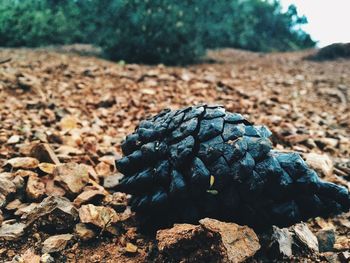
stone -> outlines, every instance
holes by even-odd
[[[112,172],[111,165],[105,162],[100,162],[95,168],[96,172],[99,175],[97,176],[106,177],[110,175],[111,175]]]
[[[72,240],[73,236],[72,234],[60,234],[62,235],[58,235],[52,236],[48,238],[43,242],[42,253],[50,253],[62,251],[67,246],[68,242]]]
[[[83,223],[90,223],[100,228],[105,229],[109,227],[110,225],[119,221],[119,217],[117,213],[112,208],[108,207],[101,206],[97,206],[90,204],[86,205],[82,205],[79,210],[79,214],[80,220]]]
[[[327,148],[325,147],[332,148],[336,148],[339,142],[339,140],[334,138],[325,137],[323,138],[319,138],[315,139],[315,143],[322,149]]]
[[[350,262],[350,251],[345,251],[340,253],[339,252],[339,257],[342,263],[346,263]]]
[[[71,130],[75,128],[78,128],[78,121],[77,117],[71,115],[67,115],[63,117],[60,122],[60,126],[62,131],[67,131]]]
[[[47,163],[46,162],[42,163],[38,163],[40,164],[38,166],[41,171],[47,174],[53,174],[53,172],[56,167],[56,165],[51,163]]]
[[[55,183],[54,179],[52,175],[48,175],[41,177],[41,179],[45,184],[45,191],[48,196],[64,196],[66,193],[66,191],[61,187],[56,184]]]
[[[61,184],[66,190],[73,194],[77,194],[81,192],[87,183],[88,183],[89,179],[88,170],[87,172],[86,166],[74,163],[65,163],[67,164],[62,164],[57,166],[54,171],[53,173],[54,177],[54,180]]]
[[[38,176],[38,174],[32,171],[28,170],[19,169],[19,171],[18,169],[15,173],[15,176],[19,176],[23,178],[26,178],[30,176]]]
[[[130,253],[136,253],[138,249],[138,247],[133,244],[129,242],[126,244],[125,251],[125,252]]]
[[[54,263],[55,261],[53,257],[49,254],[47,253],[43,253],[45,254],[41,255],[40,260],[41,263]]]
[[[118,212],[122,212],[126,209],[127,205],[127,195],[124,193],[118,192],[116,192],[111,195],[107,195],[104,200],[105,203],[112,207]]]
[[[101,199],[105,196],[104,189],[101,187],[92,186],[88,186],[84,188],[83,192],[78,195],[74,200],[73,203],[76,207],[80,207],[81,205],[91,201],[91,200],[100,198]]]
[[[35,202],[29,204],[22,204],[17,210],[14,214],[17,216],[19,216],[26,215],[36,207],[40,204],[38,203],[34,203]]]
[[[234,223],[229,223],[221,222],[214,219],[206,218],[199,221],[201,226],[207,230],[220,236],[220,239],[225,250],[225,258],[227,258],[227,262],[242,262],[251,257],[260,249],[260,245],[259,240],[257,236],[253,230],[246,226],[241,226]]]
[[[19,142],[21,138],[21,137],[17,135],[13,135],[7,140],[7,144],[15,144]]]
[[[159,230],[157,232],[156,238],[158,242],[158,248],[160,252],[179,249],[179,244],[180,244],[185,241],[186,242],[190,243],[199,233],[203,233],[205,231],[199,225],[185,224],[174,224],[174,226],[173,227],[169,229]]]
[[[12,165],[10,166],[13,168],[18,169],[22,168],[23,169],[34,169],[38,167],[39,162],[37,159],[30,157],[14,157],[16,158],[9,159],[6,164]]]
[[[334,245],[334,249],[338,251],[350,251],[350,239],[346,236],[340,236],[336,238],[336,241]]]
[[[322,255],[322,259],[325,259],[325,262],[334,263],[340,263],[340,262],[339,258],[337,254],[333,252],[324,252],[320,255]]]
[[[31,210],[26,213],[22,215],[21,219],[24,219],[25,223],[29,225],[35,222],[42,227],[53,229],[57,231],[61,231],[71,229],[75,222],[78,218],[78,212],[71,202],[65,197],[61,197],[49,196],[44,199],[39,205],[35,206]]]
[[[78,238],[84,241],[87,241],[93,239],[96,235],[96,233],[91,229],[87,226],[87,224],[82,223],[78,223],[75,227],[75,232]]]
[[[3,213],[1,209],[0,210],[0,227],[2,223],[3,223],[4,219]]]
[[[313,169],[321,176],[323,177],[327,176],[331,176],[333,172],[333,162],[330,157],[326,154],[308,153],[303,155],[307,164]]]
[[[117,186],[122,178],[123,178],[123,175],[120,173],[116,173],[118,174],[115,174],[104,177],[103,184],[104,188],[109,189],[111,189]]]
[[[214,243],[213,236],[208,236],[208,234],[200,225],[184,224],[174,224],[173,228],[158,230],[156,236],[159,253],[159,262],[208,262],[220,262],[219,260],[221,256],[219,247],[215,246]]]
[[[335,237],[335,233],[334,229],[325,229],[327,230],[322,230],[317,233],[316,236],[318,241],[319,247],[319,251],[322,252],[327,252],[335,250],[333,249],[335,242],[336,238]]]
[[[269,252],[275,257],[280,257],[278,256],[287,257],[291,257],[292,255],[292,246],[293,240],[292,236],[290,232],[287,228],[283,228],[281,229],[275,226],[272,226],[272,230],[271,239],[269,245]]]
[[[38,176],[29,176],[26,188],[27,197],[33,200],[38,200],[44,197],[45,193],[45,185]]]
[[[5,205],[7,197],[12,194],[16,193],[16,186],[12,180],[11,180],[12,175],[8,173],[0,173],[0,194],[4,197],[0,199],[4,199],[3,201],[3,205]],[[1,208],[1,204],[0,206]]]
[[[30,153],[31,156],[36,158],[37,159],[41,162],[45,162],[50,163],[57,165],[61,164],[57,156],[52,149],[49,144],[43,143],[38,143],[40,144],[36,144],[31,148]]]
[[[3,222],[2,223],[0,229],[0,238],[4,238],[5,240],[9,240],[13,241],[19,239],[24,233],[26,228],[26,224],[19,222],[14,221],[16,220],[8,220]]]
[[[33,249],[27,249],[21,256],[24,262],[25,263],[40,263],[40,256],[34,253]]]
[[[311,232],[306,223],[300,223],[293,226],[292,229],[295,235],[295,239],[297,243],[298,244],[299,244],[301,249],[303,250],[307,250],[315,252],[319,252],[319,248],[318,241],[315,235]]]
[[[12,201],[7,204],[5,208],[9,211],[16,210],[22,205],[22,202],[18,199],[16,199]]]

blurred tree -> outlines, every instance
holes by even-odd
[[[307,22],[305,17],[299,17],[295,6],[290,6],[287,12],[283,13],[279,1],[249,0],[221,0],[217,1],[201,0],[184,0],[180,1],[164,0],[0,0],[0,46],[40,46],[52,44],[83,43],[89,43],[100,45],[104,50],[107,57],[116,60],[124,60],[128,62],[180,64],[193,62],[204,53],[206,48],[235,47],[257,51],[293,50],[311,47],[315,44],[307,33],[300,29],[300,25]]]

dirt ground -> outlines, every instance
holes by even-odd
[[[314,62],[303,59],[314,51],[287,53],[261,54],[229,49],[209,52],[207,62],[186,67],[149,66],[109,62],[98,58],[44,50],[16,49],[0,49],[0,60],[12,59],[0,65],[0,172],[17,172],[13,168],[9,170],[7,161],[15,157],[29,156],[30,147],[36,143],[48,143],[62,163],[73,162],[90,166],[90,179],[101,186],[107,176],[118,174],[110,158],[120,154],[119,144],[124,137],[133,130],[140,120],[165,108],[174,109],[200,103],[223,104],[228,111],[241,113],[254,123],[267,125],[273,133],[272,141],[278,150],[294,150],[306,157],[310,152],[328,157],[326,164],[319,168],[319,173],[327,180],[338,183],[350,188],[350,60]],[[85,242],[74,237],[63,251],[55,252],[54,257],[57,262],[153,262],[157,256],[155,237],[142,235],[136,228],[137,224],[132,216],[119,224],[115,233],[100,233],[92,240]],[[317,218],[308,222],[309,228],[315,233],[323,228],[332,227],[336,234],[335,250],[326,254],[303,254],[293,260],[334,262],[336,255],[350,251],[350,212],[328,219]],[[52,234],[36,227],[35,223],[16,241],[0,240],[0,262],[10,260],[25,254],[41,255],[42,242]],[[34,198],[22,193],[20,200],[27,205],[33,202],[40,203],[44,197],[49,195],[46,188],[41,196]],[[22,220],[12,213],[20,207],[9,209],[1,206],[3,220],[13,219]],[[250,261],[255,262],[267,261],[262,250]],[[128,246],[129,242],[138,248],[136,252]],[[17,199],[16,194],[11,200]]]

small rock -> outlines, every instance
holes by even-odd
[[[291,234],[287,228],[283,228],[281,229],[273,225],[272,230],[271,240],[269,245],[270,251],[274,257],[276,256],[291,257],[292,255],[292,244],[293,240]]]
[[[343,263],[343,262],[346,263],[350,262],[350,251],[345,251],[340,253],[339,254],[339,258],[341,261]]]
[[[62,118],[60,122],[60,126],[62,131],[67,131],[71,130],[75,128],[78,128],[78,121],[77,117],[68,115]]]
[[[43,263],[54,263],[54,259],[50,254],[46,253],[44,253],[40,258],[40,262]]]
[[[13,135],[7,140],[7,144],[15,144],[19,142],[21,137],[17,135]]]
[[[7,173],[0,173],[0,194],[3,196],[4,202],[0,207],[3,205],[5,205],[7,197],[8,195],[16,193],[17,188],[15,184],[13,183],[11,179],[12,175]]]
[[[78,213],[76,209],[72,204],[67,198],[61,197],[49,196],[42,201],[39,205],[35,206],[31,210],[26,213],[22,215],[21,219],[24,219],[26,224],[29,225],[36,221],[38,222],[38,224],[47,228],[55,229],[57,231],[61,231],[66,230],[72,227],[77,219]]]
[[[27,249],[21,256],[24,261],[24,263],[40,263],[40,256],[34,253],[33,249]]]
[[[58,158],[52,149],[49,145],[50,144],[42,143],[38,143],[40,144],[36,144],[31,148],[30,153],[31,156],[36,158],[37,159],[41,162],[52,163],[59,166],[60,162]]]
[[[319,146],[320,149],[329,148],[336,148],[339,142],[339,140],[334,138],[330,138],[326,137],[327,138],[319,138],[315,139],[315,143]]]
[[[97,107],[101,107],[106,108],[112,107],[116,102],[116,100],[115,96],[113,96],[109,94],[106,95],[100,99],[101,100],[97,103]]]
[[[26,192],[28,197],[33,200],[37,200],[42,198],[44,196],[45,192],[45,185],[38,176],[29,176],[26,188]]]
[[[118,212],[122,212],[126,209],[127,205],[127,195],[124,193],[118,192],[116,192],[111,195],[107,195],[104,200],[105,203],[112,207]]]
[[[296,240],[299,245],[300,243],[301,249],[311,250],[309,251],[319,252],[319,248],[318,241],[315,235],[313,234],[305,223],[300,223],[293,226],[292,229],[295,234]]]
[[[16,158],[9,159],[6,164],[10,164],[12,168],[15,168],[20,169],[18,168],[27,169],[34,169],[38,167],[39,162],[37,159],[30,157],[14,157]]]
[[[125,252],[130,253],[136,253],[138,249],[138,247],[133,244],[129,242],[126,244],[125,251]]]
[[[338,263],[340,262],[339,259],[338,255],[336,253],[330,252],[325,252],[321,254],[323,255],[322,256],[327,262],[332,263]]]
[[[56,167],[56,165],[51,163],[39,163],[39,165],[38,166],[41,171],[47,174],[53,174],[53,172]]]
[[[323,177],[327,176],[331,176],[333,172],[333,163],[329,156],[327,154],[307,153],[308,154],[303,154],[303,156],[308,165],[317,172]]]
[[[25,178],[31,176],[38,176],[38,174],[32,171],[28,170],[19,169],[19,171],[18,169],[15,173],[15,176],[19,176],[23,178]]]
[[[350,251],[350,239],[346,236],[340,236],[336,238],[336,241],[334,245],[334,249],[338,251]]]
[[[0,228],[0,238],[4,238],[6,240],[16,240],[21,237],[24,233],[26,226],[25,224],[17,222],[13,220],[9,220],[3,222]]]
[[[0,208],[5,206],[6,204],[6,196],[4,194],[0,193]]]
[[[317,238],[319,246],[319,250],[320,252],[324,252],[333,251],[333,249],[335,242],[335,232],[333,229],[329,229],[327,230],[322,230],[317,233]]]
[[[119,221],[119,217],[117,213],[112,208],[108,207],[101,206],[97,206],[90,204],[86,205],[82,205],[79,210],[79,216],[82,223],[90,223],[95,225],[103,229],[105,229],[113,223],[117,222]]]
[[[96,236],[96,233],[85,224],[83,223],[78,223],[75,227],[75,232],[79,238],[80,239],[84,241],[90,240]]]
[[[68,191],[73,194],[77,194],[81,192],[89,180],[89,177],[88,172],[85,166],[83,165],[78,164],[74,163],[65,163],[67,164],[62,164],[57,166],[54,171],[53,173],[54,177],[54,180],[58,182]]]
[[[17,216],[20,216],[25,215],[29,213],[31,211],[37,206],[40,204],[37,203],[30,203],[29,205],[23,204],[21,205],[14,214]]]
[[[120,181],[123,176],[121,173],[117,173],[119,174],[116,174],[104,177],[103,186],[108,189],[111,189],[115,187],[119,184]]]
[[[48,196],[64,196],[66,193],[66,191],[61,187],[57,185],[54,181],[54,180],[53,176],[49,175],[47,176],[45,176],[41,177],[41,179],[45,184],[45,191]]]
[[[75,206],[79,207],[83,204],[88,203],[86,202],[91,202],[91,200],[104,197],[104,189],[101,187],[92,186],[89,186],[85,187],[83,192],[78,195],[73,202]]]
[[[100,162],[95,168],[96,171],[98,175],[102,177],[106,177],[110,175],[111,175],[112,172],[111,165],[105,162]]]
[[[22,202],[18,199],[16,199],[12,201],[7,204],[5,208],[10,211],[15,210],[17,210],[22,204]]]
[[[0,208],[0,227],[2,223],[3,223],[4,219],[2,210]],[[0,252],[0,254],[1,254],[1,253]]]
[[[58,235],[52,236],[46,239],[43,243],[42,252],[45,253],[50,253],[62,251],[67,246],[68,242],[72,240],[73,236],[72,234],[60,234],[62,235]]]
[[[225,249],[225,258],[227,257],[228,262],[242,262],[255,254],[260,248],[259,240],[257,236],[253,230],[246,226],[241,226],[234,223],[229,223],[221,222],[214,219],[206,218],[199,221],[202,227],[209,231],[219,235],[223,246]]]

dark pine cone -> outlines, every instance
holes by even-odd
[[[272,134],[266,127],[253,125],[239,114],[226,112],[223,107],[202,105],[191,107],[175,111],[165,110],[159,114],[140,123],[133,134],[129,135],[122,144],[122,150],[125,156],[117,161],[117,168],[125,175],[116,190],[132,194],[131,207],[146,225],[157,228],[167,226],[175,222],[188,222],[193,223],[205,216],[249,225],[257,229],[272,225],[287,226],[314,216],[326,216],[349,210],[350,204],[349,192],[346,188],[321,180],[314,170],[310,169],[301,157],[296,153],[285,153],[274,151],[268,137]]]

